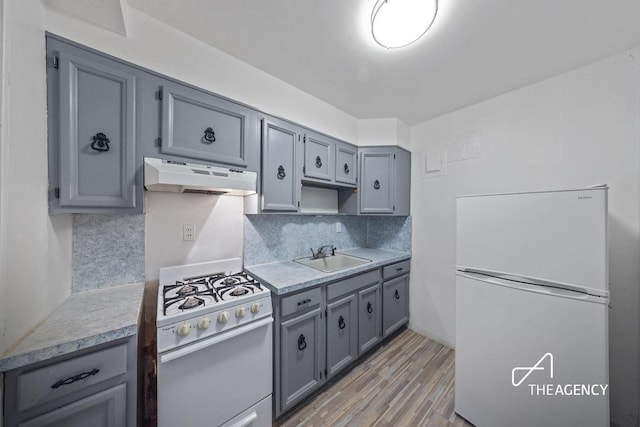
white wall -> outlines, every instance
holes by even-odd
[[[398,145],[409,150],[410,142],[410,127],[400,120],[396,118],[382,118],[380,119],[360,119],[357,124],[358,134],[358,145]]]
[[[640,120],[639,58],[640,50],[636,49],[544,81],[417,125],[412,128],[411,145],[413,153],[412,192],[413,238],[413,260],[411,284],[411,328],[452,346],[455,342],[455,195],[465,194],[578,187],[599,183],[609,183],[611,308],[610,313],[611,420],[618,425],[638,425],[639,258]],[[446,147],[465,139],[469,135],[480,136],[480,157],[448,163],[445,176],[422,178],[421,155],[427,148]]]
[[[4,11],[3,32],[4,36],[2,92],[2,130],[0,152],[0,354],[60,304],[70,292],[71,276],[71,219],[69,215],[49,217],[47,199],[47,143],[44,30],[42,10],[39,0],[3,1]]]
[[[242,257],[243,227],[243,198],[228,196],[209,196],[197,194],[183,194],[152,192],[147,192],[145,203],[146,212],[145,225],[146,246],[145,251],[145,275],[147,280],[157,280],[160,268],[169,266],[237,257]],[[183,241],[183,224],[194,224],[196,231],[196,241]]]

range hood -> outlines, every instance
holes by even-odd
[[[223,195],[244,196],[256,193],[256,186],[257,176],[256,172],[247,171],[183,162],[172,161],[154,158],[144,157],[144,187],[150,191],[157,191],[187,193],[199,193],[217,195]]]

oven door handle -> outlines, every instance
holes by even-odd
[[[252,413],[235,423],[230,425],[229,427],[246,427],[248,426],[258,419],[258,416],[256,411],[254,410]]]
[[[165,363],[187,355],[191,353],[225,341],[231,339],[240,335],[269,324],[273,322],[273,317],[268,317],[249,324],[245,326],[239,327],[228,332],[216,335],[209,339],[191,344],[177,350],[160,355],[160,363]]]

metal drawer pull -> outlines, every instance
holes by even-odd
[[[338,320],[338,325],[341,330],[345,328],[346,326],[343,315],[342,317],[341,315]]]
[[[307,345],[305,337],[303,334],[301,334],[298,339],[298,350],[301,351],[305,350],[307,347]]]
[[[283,166],[281,165],[280,165],[277,170],[277,178],[281,180],[285,178],[286,176],[285,170]]]
[[[400,299],[400,295],[398,290],[396,288],[395,293],[395,295],[394,293],[396,299],[398,300]]]
[[[104,133],[100,132],[95,135],[92,138],[91,148],[96,151],[101,152],[106,152],[110,149],[109,145],[110,141]]]
[[[402,271],[403,269],[403,267],[398,267],[397,266],[396,271]]]
[[[312,300],[309,298],[298,302],[297,305],[299,306],[310,303]]]
[[[56,389],[63,385],[68,385],[73,383],[87,378],[97,374],[101,371],[95,367],[92,371],[86,372],[58,381],[51,386],[51,388]]]
[[[321,156],[317,156],[315,160],[315,166],[318,168],[322,167],[322,161],[320,157]]]
[[[380,184],[379,180],[375,180],[374,183],[373,187],[377,190],[380,189]]]
[[[370,315],[373,311],[373,308],[371,302],[368,302],[367,305],[367,311]]]
[[[216,141],[215,133],[213,129],[209,127],[205,129],[202,143],[207,144],[211,144]]]
[[[344,172],[347,176],[349,174],[350,170],[350,169],[347,163],[345,163],[344,166]]]

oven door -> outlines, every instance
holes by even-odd
[[[161,353],[158,359],[157,393],[158,427],[195,426],[218,426],[254,406],[272,393],[272,317],[268,317],[174,350]],[[236,427],[271,425],[271,412],[266,418],[263,411],[256,411],[266,420],[256,416],[241,417],[247,422]]]

